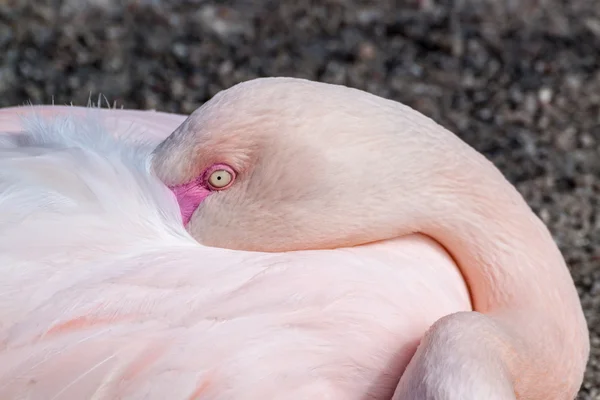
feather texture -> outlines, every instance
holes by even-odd
[[[453,261],[437,243],[418,235],[347,249],[277,253],[244,252],[201,246],[183,229],[175,197],[153,174],[149,166],[150,150],[185,119],[147,112],[50,107],[0,110],[0,189],[0,399],[253,399],[276,398],[389,399],[424,332],[442,316],[471,309],[467,289]]]

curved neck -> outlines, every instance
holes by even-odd
[[[470,163],[453,169],[454,177],[451,182],[447,181],[449,175],[439,177],[436,193],[431,195],[428,206],[431,211],[423,230],[443,245],[454,257],[463,273],[473,295],[475,308],[483,312],[490,311],[491,307],[497,308],[527,305],[548,306],[548,300],[563,304],[568,300],[568,308],[580,307],[574,284],[561,253],[544,223],[538,218],[515,188],[509,183],[494,165],[476,152],[477,157],[470,156]],[[548,289],[556,291],[556,296],[548,299]]]
[[[507,354],[518,354],[505,362],[512,363],[511,370],[515,379],[520,379],[519,374],[532,378],[549,368],[559,372],[555,376],[582,378],[589,351],[589,341],[587,325],[575,286],[562,255],[547,228],[529,207],[522,197],[493,164],[471,148],[464,159],[450,161],[456,168],[446,166],[445,173],[433,179],[435,193],[428,193],[427,216],[421,230],[444,246],[455,260],[470,290],[474,310],[492,317],[501,329],[515,339],[508,347]],[[533,359],[519,359],[519,354],[537,354]],[[520,343],[516,349],[513,343]]]
[[[565,264],[563,257],[546,227],[531,210],[515,189],[508,185],[478,185],[474,182],[466,192],[458,193],[453,191],[448,193],[443,200],[446,210],[443,216],[430,220],[425,231],[443,245],[452,254],[464,275],[473,295],[474,306],[478,311],[487,312],[493,307],[510,306],[526,304],[532,306],[542,299],[547,300],[545,293],[548,289],[560,287],[562,302],[565,297],[578,301],[572,279]]]

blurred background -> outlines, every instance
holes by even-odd
[[[600,121],[600,5],[597,0],[410,0],[399,1],[303,0],[283,1],[117,0],[0,0],[0,106],[47,103],[85,105],[100,94],[119,107],[190,113],[217,92],[236,83],[260,76],[292,76],[348,85],[406,103],[444,125],[491,159],[521,192],[552,231],[571,268],[589,321],[592,352],[586,377],[579,399],[600,399]]]

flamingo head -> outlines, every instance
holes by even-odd
[[[263,78],[242,83],[219,93],[195,112],[155,149],[153,156],[153,168],[158,177],[171,188],[179,203],[183,222],[192,236],[202,244],[241,250],[278,251],[352,246],[390,238],[417,230],[426,206],[425,198],[435,174],[435,164],[440,162],[440,127],[424,116],[401,104],[347,87],[290,78]]]

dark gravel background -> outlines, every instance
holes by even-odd
[[[448,127],[496,163],[550,227],[572,269],[590,325],[592,356],[579,399],[600,399],[600,174],[600,5],[597,0],[416,0],[371,2],[343,0],[248,1],[154,0],[0,0],[0,106],[20,105],[26,102],[86,104],[91,93],[95,99],[100,92],[123,107],[189,113],[223,88],[254,77],[285,75],[346,84],[407,103]]]

